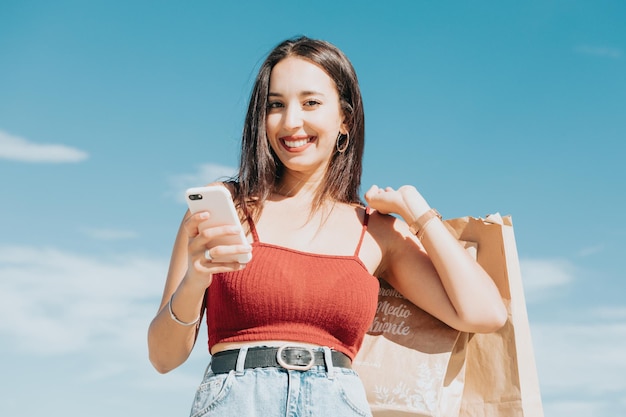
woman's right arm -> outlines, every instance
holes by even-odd
[[[252,250],[242,246],[229,247],[223,246],[215,247],[211,243],[216,238],[224,235],[236,233],[237,229],[230,226],[208,227],[202,224],[210,216],[206,211],[192,215],[186,214],[176,236],[164,290],[158,313],[152,321],[148,331],[148,344],[150,361],[158,372],[163,373],[169,372],[185,362],[192,350],[196,340],[199,324],[186,326],[175,321],[170,314],[170,309],[179,321],[190,323],[197,318],[204,307],[202,304],[206,290],[210,286],[214,273],[227,272],[242,269],[242,264],[219,262],[220,256]],[[208,261],[204,254],[207,249],[211,250],[212,261]]]

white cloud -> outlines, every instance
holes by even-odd
[[[606,321],[622,321],[626,322],[626,306],[616,306],[612,307],[606,306],[597,308],[591,312],[591,318]]]
[[[549,296],[554,290],[559,289],[573,281],[574,277],[575,267],[569,262],[565,260],[555,259],[520,259],[520,266],[525,294],[527,302],[534,302]]]
[[[0,305],[0,354],[5,358],[3,372],[7,375],[37,375],[51,361],[67,370],[61,375],[44,375],[42,381],[68,387],[78,384],[86,387],[87,393],[103,389],[107,396],[122,398],[131,405],[141,408],[142,401],[152,401],[156,392],[163,393],[162,407],[185,411],[209,358],[204,324],[196,347],[187,361],[176,370],[166,375],[159,375],[148,361],[147,336],[148,327],[158,308],[167,271],[167,260],[125,255],[117,257],[102,258],[82,255],[52,248],[0,245],[0,293],[3,299]],[[23,370],[12,362],[14,355],[18,364],[25,359],[30,366]],[[22,392],[13,390],[8,386],[7,395],[21,398]],[[73,401],[73,393],[68,393],[68,398],[53,400],[64,402]],[[0,410],[7,406],[0,400]]]
[[[88,158],[88,154],[81,150],[64,145],[58,144],[40,144],[29,141],[26,139],[0,131],[0,158],[32,163],[67,163],[80,162]]]
[[[567,399],[569,400],[558,400],[544,405],[544,415],[548,417],[557,417],[561,416],[574,417],[585,417],[602,415],[607,417],[607,414],[602,414],[600,411],[604,404],[586,400]]]
[[[0,246],[0,291],[5,299],[0,305],[0,316],[11,319],[0,321],[0,334],[7,335],[15,350],[39,355],[60,354],[98,350],[105,346],[111,349],[126,349],[130,346],[145,346],[145,337],[148,324],[157,309],[168,265],[161,260],[132,257],[122,257],[106,260],[69,253],[49,248]]]
[[[619,48],[604,46],[592,45],[580,45],[575,48],[575,52],[586,55],[608,58],[615,59],[619,59],[623,56],[623,51]]]
[[[624,361],[624,347],[626,343],[626,320],[614,323],[568,324],[551,323],[532,326],[533,342],[542,393],[547,416],[565,415],[579,417],[593,415],[622,416],[626,414],[626,404],[623,399],[626,391],[626,361]]]
[[[578,252],[578,256],[583,257],[585,257],[597,254],[597,253],[601,253],[604,249],[604,245],[598,245],[594,246],[591,246],[583,248]]]
[[[171,177],[169,181],[171,189],[169,193],[177,200],[184,203],[184,190],[191,187],[203,186],[209,183],[226,179],[234,176],[237,172],[237,168],[233,167],[216,164],[203,164],[197,168],[196,172],[192,173],[182,174]]]

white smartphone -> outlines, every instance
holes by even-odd
[[[210,214],[208,221],[211,226],[234,225],[239,226],[239,233],[236,235],[231,235],[218,239],[217,245],[248,244],[246,237],[230,193],[224,186],[218,185],[213,186],[197,187],[186,189],[186,200],[191,213],[195,213],[201,211],[208,211]],[[250,261],[251,257],[251,253],[236,255],[232,260],[244,264]]]

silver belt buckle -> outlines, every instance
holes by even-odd
[[[311,348],[302,346],[285,345],[278,348],[277,355],[277,361],[280,366],[288,370],[305,371],[310,370],[314,365],[315,360],[315,356],[314,352]],[[295,365],[287,363],[282,357],[283,351],[289,348],[294,348],[306,350],[310,355],[310,360],[308,364],[304,365]]]

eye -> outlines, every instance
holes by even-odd
[[[269,109],[275,109],[284,107],[284,106],[281,102],[277,101],[270,101],[272,102],[268,102],[267,107]]]
[[[322,103],[316,100],[311,99],[304,102],[304,106],[307,107],[315,107],[321,104]]]

